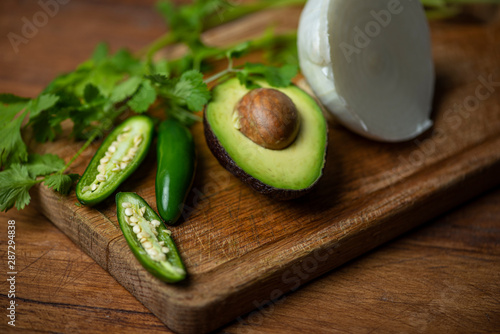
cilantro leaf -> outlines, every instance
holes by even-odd
[[[274,27],[270,27],[265,32],[258,42],[264,48],[264,57],[267,62],[273,65],[294,64],[298,65],[299,63],[298,59],[297,38],[297,33],[295,32],[281,35],[277,35]]]
[[[34,136],[37,142],[42,143],[49,141],[53,141],[55,139],[56,135],[62,132],[61,124],[62,120],[67,118],[67,114],[64,110],[60,110],[57,114],[52,114],[47,110],[43,111],[35,117],[30,119],[29,125],[30,125],[33,131]]]
[[[269,84],[274,87],[285,87],[291,84],[291,80],[297,75],[298,71],[298,67],[295,65],[288,64],[281,67],[268,66],[263,64],[257,63],[246,63],[243,68],[239,73],[238,71],[238,77],[241,83],[249,88],[253,88],[255,84],[254,83],[251,77],[256,75],[264,77]]]
[[[167,22],[174,40],[182,42],[188,46],[193,57],[194,55],[194,68],[199,69],[201,58],[205,58],[201,54],[207,52],[213,54],[212,48],[206,46],[201,39],[201,33],[204,31],[206,22],[210,19],[220,17],[223,10],[231,6],[227,0],[198,0],[193,3],[179,6],[174,4],[173,0],[164,0],[157,3],[157,9],[163,16]]]
[[[142,83],[143,79],[137,76],[134,76],[116,86],[111,94],[110,100],[115,103],[122,101],[131,96],[136,92],[141,83]]]
[[[91,59],[97,63],[101,62],[101,61],[105,60],[109,53],[109,46],[105,43],[99,43],[95,49],[91,57]]]
[[[172,81],[166,75],[160,74],[153,74],[151,75],[147,75],[146,78],[148,79],[153,83],[161,85],[170,85],[168,84]]]
[[[100,93],[99,89],[95,86],[94,85],[89,83],[89,84],[86,85],[84,91],[84,98],[86,102],[91,102],[99,97]]]
[[[124,49],[119,49],[113,56],[109,58],[108,62],[114,69],[116,71],[122,74],[135,75],[142,74],[145,67],[145,63],[140,60],[132,55],[128,50]]]
[[[29,98],[21,97],[11,94],[0,94],[0,103],[7,104],[13,104],[18,103],[27,102],[31,99]]]
[[[85,138],[92,129],[94,129],[93,124],[94,122],[98,122],[105,119],[108,110],[103,104],[97,105],[93,105],[85,104],[80,107],[70,111],[70,117],[73,122],[73,130],[72,135],[77,138]]]
[[[30,201],[29,191],[31,187],[38,183],[35,179],[30,176],[26,167],[18,164],[14,164],[8,169],[0,172],[0,183],[3,187],[0,187],[0,211],[6,211],[10,209],[15,205],[18,210],[22,210]]]
[[[68,194],[74,182],[79,178],[79,174],[71,174],[67,175],[61,174],[54,174],[46,177],[44,183],[46,185],[50,188],[63,194]]]
[[[26,166],[30,177],[35,178],[38,176],[51,174],[56,172],[60,170],[65,167],[65,162],[61,158],[56,155],[52,154],[46,154],[42,155],[36,154],[30,154]]]
[[[25,111],[22,115],[7,123],[1,128],[0,145],[0,167],[12,164],[26,161],[28,156],[27,152],[27,148],[22,138],[21,133],[21,127],[24,119],[26,115]]]
[[[60,132],[61,130],[59,123],[51,123],[51,117],[52,113],[48,110],[52,110],[60,99],[58,95],[47,93],[43,93],[35,99],[29,101],[25,106],[27,112],[29,112],[29,120],[28,124],[33,129],[35,138],[39,142],[43,142],[54,139],[56,134]],[[23,159],[19,161],[25,161]]]
[[[91,84],[97,88],[102,96],[108,98],[116,86],[127,76],[142,75],[145,68],[145,63],[135,57],[128,51],[123,49],[118,51],[112,55],[107,55],[107,51],[99,49],[95,51],[93,58],[80,65],[77,70],[64,76],[59,77],[56,81],[51,84],[52,89],[60,89],[68,86],[76,95],[82,97],[87,85]]]
[[[193,70],[183,73],[180,79],[175,86],[173,93],[179,100],[180,104],[186,105],[190,111],[200,111],[210,98],[210,92],[209,92],[206,84],[203,80],[203,76],[200,72]]]
[[[30,112],[30,117],[36,117],[39,113],[52,107],[56,104],[59,99],[59,97],[53,94],[43,94],[33,100],[31,100],[27,107],[27,108]]]
[[[157,96],[156,91],[149,80],[144,80],[138,90],[136,94],[128,101],[127,105],[134,111],[138,113],[142,113],[148,110],[148,109],[155,101]]]
[[[75,91],[78,96],[84,96],[84,91],[87,85],[91,84],[97,88],[105,97],[108,97],[112,91],[115,85],[123,78],[123,74],[119,72],[108,62],[103,62],[91,70],[88,74],[79,84],[75,86]]]
[[[15,103],[7,105],[4,105],[0,103],[0,127],[4,127],[5,126],[7,122],[9,122],[14,119],[17,114],[26,107],[27,103],[21,103],[23,102],[19,103]]]
[[[187,36],[195,36],[200,33],[203,27],[203,23],[211,16],[216,15],[223,9],[230,6],[229,1],[225,0],[198,0],[189,5],[177,6],[170,0],[164,0],[157,3],[157,9],[164,17],[168,23],[171,30],[184,36],[183,40],[185,41]]]
[[[150,63],[151,69],[151,73],[158,74],[160,74],[168,77],[170,73],[170,68],[169,61],[166,60],[166,59],[163,59],[159,60],[155,63]]]
[[[233,58],[239,58],[250,51],[251,44],[248,40],[244,42],[240,43],[230,48],[226,51],[226,56],[228,59]]]

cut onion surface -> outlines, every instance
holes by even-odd
[[[420,1],[410,0],[309,0],[302,13],[298,31],[298,47],[301,70],[316,95],[329,111],[344,125],[360,135],[376,140],[394,142],[410,140],[433,126],[430,117],[434,87],[434,68],[432,60],[429,26]]]

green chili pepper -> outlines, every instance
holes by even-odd
[[[137,168],[147,155],[153,137],[154,123],[148,116],[135,116],[126,120],[110,133],[98,150],[92,159],[78,183],[76,189],[76,195],[79,201],[85,205],[94,205],[101,202],[111,195],[123,181],[129,177]]]
[[[183,280],[186,276],[186,270],[175,244],[171,236],[171,232],[165,228],[159,217],[143,198],[134,193],[119,192],[116,196],[117,216],[120,227],[129,246],[135,256],[142,265],[152,274],[165,282],[174,283]]]
[[[175,119],[168,119],[160,124],[158,132],[157,154],[158,164],[155,187],[158,212],[167,224],[174,224],[183,213],[184,203],[191,187],[193,181],[195,169],[195,149],[192,135],[188,129]]]

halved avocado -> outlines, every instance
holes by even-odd
[[[287,200],[299,197],[310,191],[318,182],[322,175],[326,160],[327,142],[327,124],[320,108],[314,100],[307,93],[295,86],[290,86],[286,88],[274,88],[287,95],[294,103],[300,117],[300,126],[296,139],[287,147],[280,150],[267,149],[257,144],[240,132],[234,124],[234,111],[237,104],[250,90],[240,84],[238,79],[234,78],[216,86],[213,90],[212,99],[206,107],[204,113],[204,130],[207,143],[210,149],[221,165],[234,175],[260,193],[264,194],[276,199]],[[257,82],[262,88],[271,88],[266,82]]]

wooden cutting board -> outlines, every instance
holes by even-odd
[[[402,144],[384,144],[367,140],[349,132],[333,120],[329,121],[329,149],[325,175],[317,189],[306,197],[290,202],[277,202],[255,193],[219,166],[205,144],[202,125],[198,124],[192,128],[198,153],[197,176],[188,202],[190,216],[172,231],[189,273],[189,278],[180,284],[170,285],[159,281],[142,268],[130,251],[118,226],[113,197],[95,208],[79,207],[73,192],[69,197],[60,196],[45,187],[37,188],[32,202],[56,225],[169,327],[176,332],[195,333],[209,331],[290,291],[332,269],[500,183],[500,84],[488,85],[487,81],[500,82],[500,22],[488,24],[466,24],[440,23],[432,25],[433,46],[437,75],[437,83],[433,117],[435,124],[433,129],[416,140]],[[281,28],[296,26],[298,11],[261,13],[206,33],[207,41],[217,44],[255,35],[263,29],[262,22],[268,22],[271,16],[281,16],[286,22]],[[155,208],[154,181],[156,170],[155,154],[154,149],[133,177],[120,187],[120,191],[136,191]],[[67,141],[43,147],[68,159],[82,144]],[[76,161],[71,172],[82,173],[100,143],[96,143]]]

